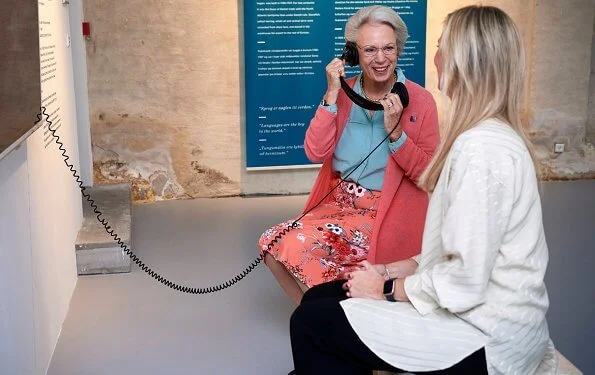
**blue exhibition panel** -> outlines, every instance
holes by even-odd
[[[307,1],[255,1],[244,1],[245,100],[246,110],[246,154],[248,170],[275,168],[296,168],[311,165],[302,148],[306,129],[326,89],[325,67],[332,58],[340,55],[344,45],[344,26],[347,19],[361,7],[379,3],[393,8],[399,13],[407,25],[410,36],[398,64],[408,78],[423,86],[425,82],[425,57],[427,0],[363,1],[333,1],[329,0]],[[349,68],[347,74],[352,75],[358,72],[358,68]]]

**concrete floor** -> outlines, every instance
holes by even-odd
[[[294,305],[283,293],[266,267],[261,264],[241,282],[223,291],[208,295],[190,295],[177,292],[158,283],[134,265],[130,274],[87,276],[79,278],[70,309],[49,369],[48,375],[93,375],[170,374],[174,375],[219,374],[286,374],[293,368],[287,326]],[[200,199],[189,201],[171,201],[133,207],[132,241],[134,252],[148,265],[168,279],[187,286],[206,287],[224,282],[237,274],[257,257],[257,241],[264,230],[300,210],[305,202],[305,196],[289,197]]]
[[[218,293],[199,296],[179,293],[156,282],[134,266],[130,274],[88,276],[80,277],[47,375],[212,374],[284,375],[293,368],[288,333],[288,321],[293,307],[265,266],[260,265],[238,284]],[[171,201],[133,207],[133,250],[148,266],[174,282],[193,287],[208,287],[224,282],[239,273],[257,256],[256,244],[262,230],[299,212],[305,201],[305,196],[286,197],[201,199],[189,201]],[[595,181],[543,183],[541,191],[544,204],[544,220],[551,256],[547,279],[552,307],[548,316],[552,335],[557,348],[586,374],[595,373],[592,345],[595,341],[595,279],[593,270],[595,265]]]

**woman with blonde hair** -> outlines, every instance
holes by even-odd
[[[420,262],[414,274],[405,277],[385,280],[366,262],[348,275],[348,281],[327,283],[309,290],[291,318],[291,339],[296,374],[371,374],[373,369],[430,374],[553,374],[556,370],[555,350],[550,339],[545,317],[549,303],[543,279],[549,257],[543,228],[537,178],[529,142],[524,133],[519,113],[519,105],[524,79],[524,52],[520,35],[512,20],[500,9],[489,6],[469,6],[455,11],[447,17],[434,61],[438,71],[440,91],[451,101],[443,126],[441,144],[419,184],[431,195],[424,231]]]

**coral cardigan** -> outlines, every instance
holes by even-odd
[[[409,106],[403,111],[401,122],[403,130],[407,135],[406,141],[396,152],[392,153],[388,161],[382,188],[382,195],[373,229],[368,259],[371,263],[388,263],[409,258],[420,253],[423,229],[428,203],[428,195],[416,186],[420,176],[428,164],[439,142],[439,136],[436,104],[431,94],[416,83],[406,80],[405,84],[410,98]],[[312,189],[303,212],[310,210],[333,188],[332,182],[335,175],[332,168],[333,153],[350,114],[352,103],[342,90],[337,98],[337,114],[318,108],[306,132],[304,147],[307,157],[313,162],[323,163]],[[356,76],[346,80],[352,88],[355,83]],[[324,201],[332,199],[330,195]]]

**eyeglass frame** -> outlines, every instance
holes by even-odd
[[[378,51],[382,51],[385,57],[386,56],[392,56],[397,54],[398,50],[396,43],[394,44],[390,43],[380,48],[370,45],[363,46],[363,47],[357,44],[356,45],[357,47],[363,51],[364,56],[369,57],[373,57],[377,55]],[[386,49],[387,47],[391,47],[393,48],[393,52],[389,52],[387,53]],[[366,48],[373,48],[375,52],[366,52]]]

